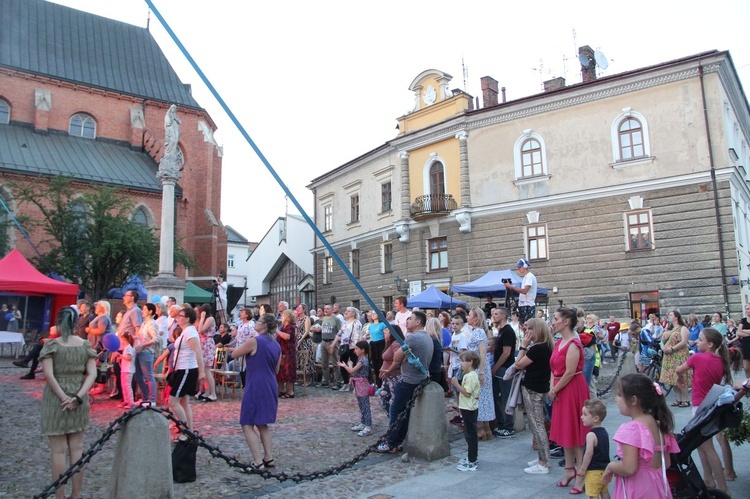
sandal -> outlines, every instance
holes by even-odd
[[[294,394],[287,394],[285,393],[281,395],[281,398],[287,399],[291,399],[295,398]]]
[[[564,478],[555,485],[558,487],[567,487],[570,483],[570,482],[576,478],[577,474],[576,469],[573,467],[565,467],[565,471],[571,470],[573,471],[573,475],[567,478],[567,480]]]
[[[681,407],[682,402],[678,401],[676,401],[671,404],[670,403],[671,407]]]
[[[265,467],[263,463],[262,462],[258,464],[251,462],[250,464],[250,468],[257,471],[261,471],[265,470]]]
[[[275,460],[273,459],[268,460],[264,459],[263,460],[263,466],[266,468],[274,468],[275,466]]]
[[[689,402],[685,401],[679,403],[679,407],[684,408],[690,407],[692,405]]]

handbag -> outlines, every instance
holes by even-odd
[[[352,382],[354,383],[355,393],[357,397],[370,397],[370,384],[367,378],[351,378]]]
[[[348,354],[349,350],[349,345],[347,344],[343,344],[339,346],[338,352],[339,358],[341,358]]]
[[[168,372],[165,379],[166,379],[167,384],[171,384],[175,381],[176,375],[177,362],[179,357],[180,350],[182,345],[182,340],[180,340],[180,343],[177,349],[177,354],[176,352],[175,360],[173,364],[174,368]]]
[[[184,441],[178,441],[175,446],[172,452],[172,464],[173,482],[178,483],[195,482],[197,477],[196,470],[196,454],[198,446],[197,442],[193,439],[189,439]]]

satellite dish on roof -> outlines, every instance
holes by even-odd
[[[580,54],[579,56],[579,60],[581,64],[584,68],[588,68],[591,62],[592,62],[590,58],[585,54]]]
[[[601,51],[597,50],[596,50],[594,54],[594,58],[597,64],[602,70],[606,70],[608,66],[608,61],[606,57]]]

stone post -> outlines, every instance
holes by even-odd
[[[171,446],[169,436],[169,424],[166,418],[154,411],[147,410],[127,420],[120,434],[115,452],[110,485],[109,498],[126,499],[145,497],[157,499],[174,497],[171,457]]]
[[[450,446],[447,439],[447,432],[445,416],[445,397],[442,387],[434,382],[430,382],[424,389],[411,411],[405,449],[409,456],[430,461],[440,459],[450,454]]]

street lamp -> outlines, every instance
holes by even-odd
[[[395,281],[395,287],[398,292],[402,292],[405,291],[404,285],[408,283],[408,279],[403,279],[399,276],[396,276]]]

